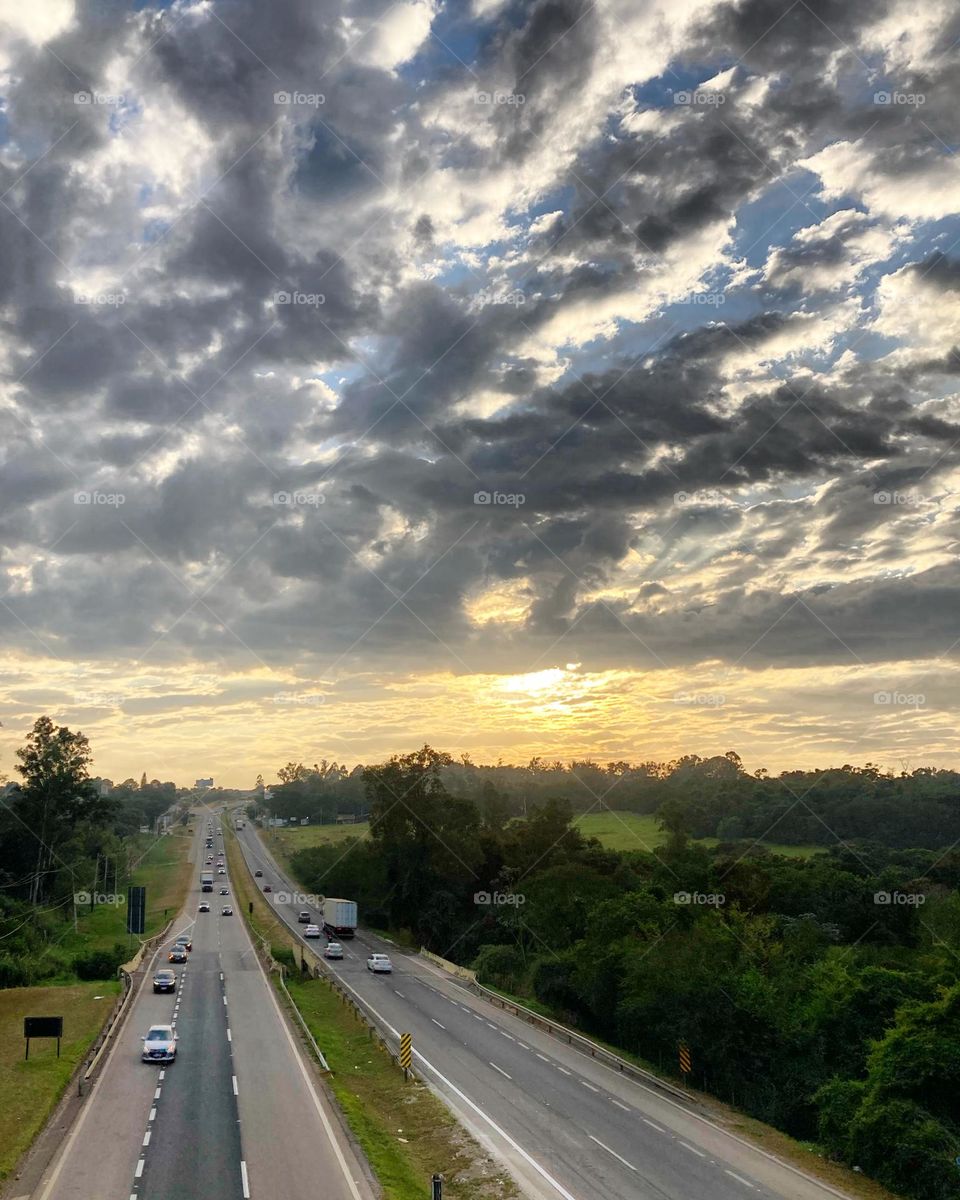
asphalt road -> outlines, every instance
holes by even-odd
[[[356,940],[344,941],[345,959],[328,964],[394,1031],[410,1032],[421,1072],[477,1138],[510,1169],[526,1193],[540,1200],[610,1200],[610,1196],[640,1200],[828,1200],[840,1193],[775,1159],[657,1089],[639,1084],[492,1005],[427,961],[361,930]],[[283,874],[250,823],[238,835],[248,866],[264,871],[258,885],[271,884],[275,910],[301,938],[298,911],[313,908]],[[373,950],[390,954],[394,968],[392,976],[374,975],[366,969],[366,956]],[[326,941],[304,942],[319,951]]]
[[[175,995],[152,993],[152,970],[132,1006],[116,1044],[62,1149],[33,1193],[37,1200],[255,1200],[373,1200],[369,1178],[339,1124],[338,1117],[301,1053],[257,960],[241,915],[221,916],[222,906],[234,904],[232,895],[220,897],[220,886],[230,887],[229,875],[216,877],[214,894],[201,896],[199,876],[205,856],[203,844],[208,816],[201,816],[191,856],[196,875],[184,911],[157,958],[156,966],[165,965],[168,946],[181,931],[193,934],[193,948],[186,967],[174,966],[179,985]],[[174,1023],[179,1037],[176,1063],[162,1067],[140,1062],[141,1037],[153,1023]],[[196,911],[201,898],[211,904],[210,914]]]

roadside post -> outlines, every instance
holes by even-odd
[[[412,1065],[412,1035],[409,1033],[401,1033],[400,1040],[399,1064],[404,1072],[405,1079],[407,1079]]]
[[[431,1200],[442,1200],[442,1188],[443,1176],[435,1173],[432,1176],[432,1195]]]
[[[692,1067],[692,1062],[690,1050],[687,1044],[681,1041],[678,1046],[680,1071],[683,1076],[684,1085],[687,1081],[687,1076],[691,1073]]]

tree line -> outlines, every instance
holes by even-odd
[[[808,857],[776,855],[748,839],[706,847],[690,835],[717,831],[716,812],[781,793],[725,755],[727,765],[689,760],[662,776],[661,783],[678,785],[657,806],[669,840],[654,852],[613,852],[579,833],[570,796],[526,797],[526,814],[488,778],[469,792],[457,792],[450,781],[465,778],[463,764],[427,747],[362,771],[369,837],[302,850],[293,857],[293,869],[306,890],[357,899],[365,925],[404,933],[436,953],[477,969],[483,982],[542,1005],[591,1034],[674,1073],[680,1041],[693,1055],[693,1083],[873,1176],[902,1194],[926,1200],[957,1196],[960,1114],[956,1100],[960,1073],[960,851],[946,848],[929,811],[888,817],[891,796],[956,813],[960,788],[950,791],[945,772],[916,772],[894,779],[871,768],[844,767],[828,777],[811,806],[820,813],[845,813],[861,832]],[[903,844],[913,828],[919,844]]]

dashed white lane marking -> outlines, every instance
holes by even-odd
[[[641,1119],[649,1126],[662,1133],[667,1132],[663,1128],[658,1125],[645,1117]]]
[[[592,1135],[588,1135],[595,1143],[610,1154],[617,1159],[624,1165],[636,1173],[636,1167],[611,1148]]]
[[[440,1028],[445,1030],[447,1028],[434,1018],[431,1018],[432,1022]]]
[[[625,1111],[631,1111],[628,1105],[626,1105],[615,1099],[611,1098],[611,1102],[620,1108]]]
[[[145,1158],[140,1158],[137,1165],[135,1172],[135,1178],[139,1179],[142,1175],[145,1165]]]
[[[158,1076],[158,1080],[163,1081],[165,1074],[165,1069],[161,1069]]]
[[[145,1147],[149,1145],[150,1140],[151,1136],[151,1132],[148,1130],[144,1135],[142,1145]]]
[[[398,990],[394,988],[395,994],[402,998],[406,998],[404,994]]]
[[[501,1030],[501,1035],[510,1040],[515,1040],[513,1036],[506,1032]]]
[[[227,1036],[228,1042],[232,1042],[232,1032],[230,1028],[228,1026],[227,1031]]]
[[[536,1056],[543,1061],[548,1062],[550,1061],[548,1057],[536,1051]]]
[[[594,1092],[599,1093],[600,1089],[597,1088],[591,1084],[583,1080],[579,1080],[580,1084],[585,1087]]]
[[[232,1083],[233,1093],[236,1097],[238,1094],[238,1083],[237,1078],[234,1074],[232,1077]]]
[[[749,1182],[745,1179],[729,1169],[725,1169],[725,1173],[727,1174],[749,1189],[754,1191],[754,1185]]]
[[[489,1027],[496,1030],[497,1026],[493,1023],[492,1023],[488,1021],[485,1023],[487,1023]]]
[[[511,1076],[501,1068],[494,1063],[490,1061],[489,1065],[493,1067],[498,1072],[509,1080],[513,1080]]]
[[[566,1075],[571,1076],[572,1072],[558,1065],[557,1069]]]
[[[707,1158],[706,1154],[695,1147],[683,1141],[679,1141],[679,1145],[698,1156],[702,1158]]]
[[[526,1050],[528,1050],[531,1048],[529,1046],[519,1041],[518,1041],[517,1045]]]
[[[223,1003],[226,1007],[227,1003],[227,997],[225,996],[223,996]]]
[[[159,1087],[155,1090],[154,1097],[155,1100],[160,1098],[161,1092],[162,1089]]]
[[[249,1183],[247,1173],[247,1169],[245,1161],[241,1160],[240,1166],[241,1170],[242,1188],[244,1200],[250,1200],[250,1196]]]
[[[153,1122],[156,1118],[156,1107],[152,1107],[148,1118],[148,1122]]]

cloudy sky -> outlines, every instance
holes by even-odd
[[[748,766],[956,763],[960,610],[957,606],[960,288],[956,96],[960,11],[946,0],[518,0],[43,0],[0,0],[0,572],[0,767],[41,711],[90,734],[101,772],[247,785],[289,758],[366,761],[427,742],[480,759],[664,757],[738,749]]]

